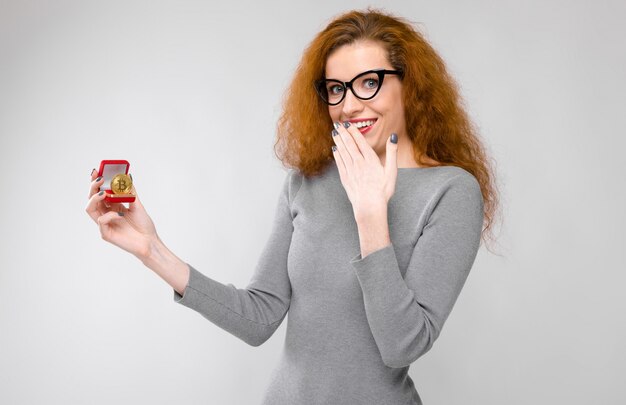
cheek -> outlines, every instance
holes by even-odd
[[[341,109],[336,107],[330,106],[329,109],[329,114],[332,121],[334,122],[339,120]]]
[[[385,98],[387,99],[381,99],[379,103],[371,108],[379,114],[385,117],[389,120],[393,121],[400,120],[401,122],[403,115],[403,109],[401,101],[397,99]]]

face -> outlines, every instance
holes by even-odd
[[[333,122],[349,121],[354,125],[360,121],[373,121],[373,125],[363,127],[359,129],[369,144],[379,156],[384,156],[386,149],[386,143],[391,133],[396,132],[399,138],[405,135],[405,122],[402,98],[400,76],[387,74],[379,91],[374,98],[367,100],[362,100],[354,96],[351,90],[347,88],[344,100],[336,106],[329,106],[329,113]],[[374,69],[383,69],[394,70],[387,58],[387,52],[380,44],[370,41],[360,41],[355,43],[342,46],[331,53],[326,62],[325,75],[326,79],[335,79],[347,83],[360,73]]]

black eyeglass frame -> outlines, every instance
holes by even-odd
[[[343,82],[335,79],[324,79],[316,80],[314,84],[316,91],[322,100],[327,104],[333,106],[340,104],[344,100],[347,93],[347,89],[350,89],[355,97],[362,100],[369,100],[375,97],[381,89],[386,74],[392,74],[402,76],[403,72],[399,70],[373,69],[360,73],[351,80],[347,82]],[[368,97],[361,97],[353,90],[352,83],[362,76],[373,73],[377,73],[379,84],[374,94]],[[327,100],[326,89],[326,84],[328,82],[340,84],[345,90],[342,96],[338,102],[332,103]]]

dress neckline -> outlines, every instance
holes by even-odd
[[[435,169],[439,168],[446,167],[446,165],[438,165],[440,166],[424,167],[398,167],[398,174],[403,173],[407,173],[424,171],[430,169]],[[333,160],[331,166],[331,168],[332,166],[337,173],[338,171],[337,162]]]

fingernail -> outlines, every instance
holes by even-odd
[[[398,138],[397,139],[397,135],[396,133],[392,133],[391,136],[391,142],[395,144],[397,144]]]
[[[118,211],[118,215],[120,216],[124,216],[124,213],[120,211],[119,213]]]
[[[336,152],[337,148],[336,145],[333,145],[332,147],[332,151],[335,152]]]
[[[130,176],[131,180],[133,180],[132,176],[133,175],[129,173],[129,178]]]
[[[331,133],[333,137],[337,135],[338,135],[338,131],[334,129],[333,129]]]
[[[93,172],[97,169],[93,168],[90,174],[91,175],[93,175]]]
[[[95,181],[100,181],[102,178],[102,176],[98,176],[100,177],[97,177]]]
[[[97,194],[100,196],[102,196],[104,193],[104,191],[101,191]]]
[[[338,129],[340,127],[340,123],[338,122],[334,122],[333,124],[335,129]]]
[[[350,122],[346,121],[343,123],[343,124],[345,128],[348,128],[350,126]]]

